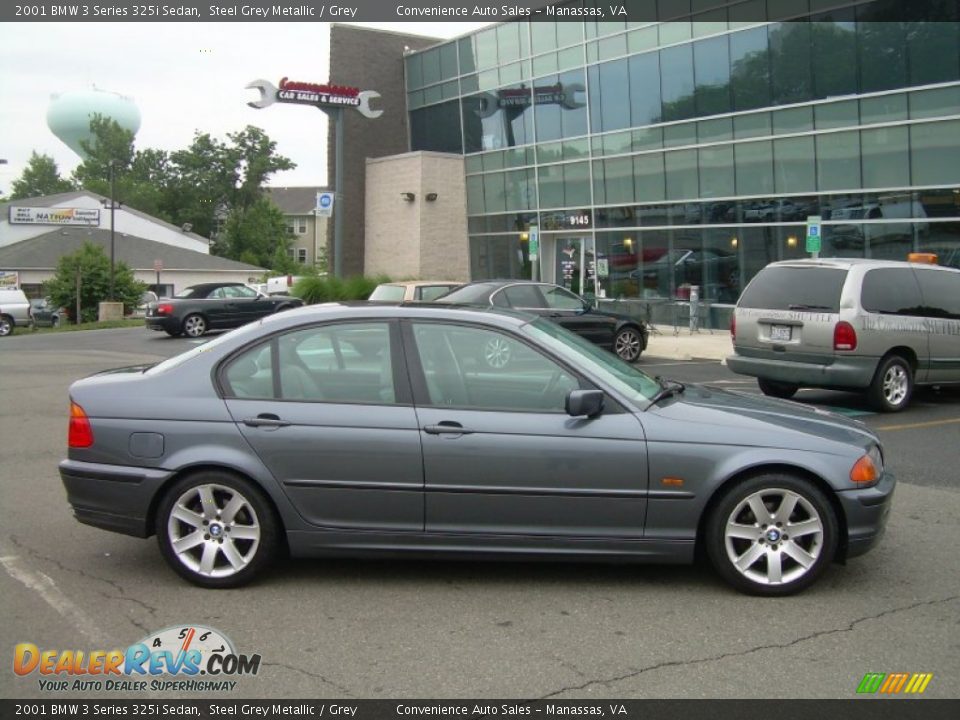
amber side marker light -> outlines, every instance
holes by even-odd
[[[681,487],[684,483],[684,479],[677,477],[663,477],[661,480],[661,484],[665,486],[672,487]]]
[[[70,416],[68,432],[68,447],[73,448],[86,448],[92,446],[94,442],[93,432],[88,418],[83,408],[74,402],[71,402],[70,409]]]
[[[852,467],[850,473],[850,478],[852,482],[859,484],[870,484],[876,482],[879,477],[879,472],[872,458],[867,455],[863,455]]]

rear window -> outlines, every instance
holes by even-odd
[[[403,301],[405,292],[404,286],[386,285],[378,285],[368,298],[371,301],[377,301],[398,302]]]
[[[444,295],[456,286],[446,285],[438,285],[436,286],[422,286],[418,288],[418,299],[425,301],[432,301]]]
[[[495,285],[483,283],[464,286],[454,290],[438,299],[437,302],[456,304],[477,304],[488,305],[491,292],[497,287]]]
[[[782,266],[768,267],[764,269],[752,280],[744,291],[738,303],[738,307],[774,310],[785,310],[831,312],[838,313],[841,291],[848,272],[844,269],[813,267]]]

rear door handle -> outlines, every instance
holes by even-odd
[[[254,418],[247,418],[243,420],[244,424],[250,427],[273,427],[277,428],[290,426],[290,422],[281,420],[277,415],[270,413],[263,413]]]
[[[446,434],[453,435],[472,434],[473,431],[464,429],[460,423],[449,421],[443,421],[438,424],[432,425],[428,425],[423,428],[426,433],[437,435]]]

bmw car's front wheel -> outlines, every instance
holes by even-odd
[[[279,547],[279,528],[271,507],[261,491],[246,479],[223,472],[209,471],[187,477],[174,484],[161,501],[156,518],[156,527],[161,553],[176,572],[197,585],[216,588],[233,587],[247,583],[267,566]]]
[[[741,591],[756,595],[781,596],[795,593],[811,585],[833,560],[838,540],[838,522],[828,499],[808,481],[790,475],[771,474],[752,477],[734,486],[716,505],[706,527],[706,550],[716,570],[729,583]]]

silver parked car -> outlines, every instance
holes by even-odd
[[[741,295],[733,319],[734,353],[726,362],[732,371],[756,377],[764,394],[789,399],[801,386],[865,391],[880,411],[899,411],[908,405],[916,384],[937,385],[960,383],[960,271],[928,264],[881,260],[831,258],[777,262],[767,266],[756,275]]]
[[[288,549],[294,556],[410,554],[426,557],[591,559],[625,561],[690,562],[699,542],[723,578],[742,591],[781,596],[809,586],[833,562],[865,553],[882,535],[895,485],[876,435],[857,421],[787,402],[657,379],[546,319],[508,311],[436,306],[326,304],[295,309],[247,325],[156,365],[105,372],[76,382],[70,388],[69,455],[59,470],[78,521],[141,538],[156,534],[163,557],[184,578],[207,587],[239,586],[270,566],[275,553]],[[510,346],[511,363],[491,368],[475,351],[490,339]]]

